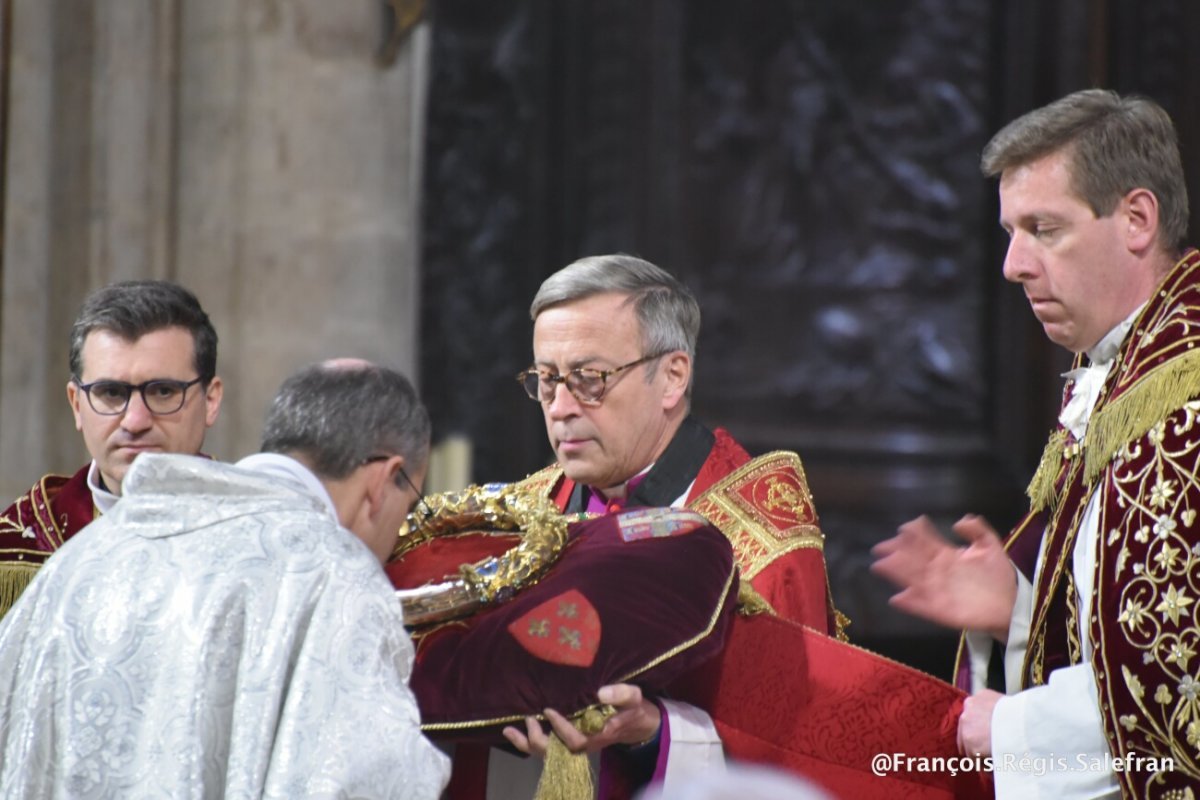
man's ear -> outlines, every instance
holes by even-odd
[[[1135,253],[1143,253],[1153,246],[1156,242],[1159,231],[1159,204],[1155,195],[1149,190],[1142,188],[1134,188],[1121,200],[1121,209],[1124,213],[1126,221],[1125,237],[1128,249]]]
[[[215,422],[218,416],[223,396],[223,382],[219,376],[214,376],[209,383],[205,393],[206,413],[205,419],[206,427],[211,427]]]
[[[663,398],[663,408],[668,411],[672,410],[680,403],[686,401],[687,391],[691,376],[691,359],[685,351],[675,351],[663,357],[664,363],[663,368],[667,383]]]
[[[364,465],[363,469],[369,471],[366,477],[365,490],[372,520],[378,516],[387,500],[391,484],[395,483],[404,464],[404,456],[394,455],[385,460]]]
[[[81,398],[81,392],[76,384],[73,380],[69,380],[66,385],[67,397],[72,409],[76,430],[81,432],[82,426],[80,403],[86,401]]]

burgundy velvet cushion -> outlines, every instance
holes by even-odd
[[[569,715],[595,702],[598,687],[617,682],[635,683],[651,694],[721,651],[736,605],[738,583],[730,543],[719,531],[693,512],[665,509],[641,509],[572,524],[567,549],[540,582],[503,604],[420,637],[411,684],[418,700],[426,730],[460,740],[498,742],[501,725],[550,707]]]

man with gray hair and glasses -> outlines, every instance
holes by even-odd
[[[1004,542],[983,518],[966,516],[953,529],[969,546],[952,547],[923,516],[901,527],[897,535],[877,546],[875,570],[903,588],[892,600],[897,607],[943,625],[965,628],[969,654],[960,654],[959,684],[973,689],[957,727],[963,753],[991,756],[998,798],[1192,797],[1200,783],[1200,527],[1200,428],[1200,253],[1186,246],[1188,203],[1176,134],[1167,112],[1150,100],[1087,89],[1025,114],[998,132],[983,151],[982,172],[999,178],[1000,224],[1009,238],[1003,275],[1021,285],[1048,338],[1075,354],[1058,420],[1029,488],[1030,510]],[[1003,648],[1003,694],[987,687],[992,647]]]
[[[526,479],[524,485],[547,496],[567,513],[607,514],[627,508],[685,506],[707,516],[732,542],[743,585],[743,596],[785,618],[824,632],[841,632],[827,584],[818,519],[800,460],[793,453],[774,453],[754,459],[724,430],[708,428],[689,413],[700,313],[698,302],[683,283],[654,264],[625,254],[582,258],[548,277],[532,302],[533,364],[517,377],[522,388],[540,407],[557,464]],[[665,699],[644,697],[637,686],[622,684],[601,688],[598,700],[619,710],[598,734],[586,737],[552,709],[546,713],[559,737],[572,751],[602,751],[603,779],[633,783],[695,771],[723,761],[721,743],[709,715],[693,706]],[[541,754],[549,741],[541,724],[530,717],[523,731],[511,726],[504,733],[515,748]],[[455,787],[467,760],[480,758],[468,750],[455,755]],[[496,772],[516,770],[498,751],[490,762]]]
[[[7,798],[93,797],[438,798],[449,772],[446,758],[420,733],[417,707],[407,684],[414,652],[382,563],[396,546],[399,528],[420,494],[429,446],[429,417],[403,374],[362,361],[345,359],[307,368],[285,381],[268,411],[261,452],[232,465],[193,456],[146,453],[123,475],[123,498],[52,557],[0,625],[0,796]]]
[[[217,333],[195,296],[182,286],[163,280],[140,280],[114,283],[97,290],[86,299],[70,332],[67,399],[92,460],[72,476],[46,475],[0,515],[0,618],[4,615],[49,556],[98,515],[107,512],[121,495],[123,477],[136,457],[145,452],[199,453],[207,430],[218,419],[224,386],[216,373]]]
[[[544,483],[548,494],[568,513],[609,513],[626,507],[687,505],[703,512],[737,480],[731,476],[750,472],[776,486],[769,510],[779,524],[756,524],[750,509],[721,526],[734,545],[742,575],[777,614],[827,633],[836,627],[822,556],[823,538],[801,463],[797,457],[754,459],[723,429],[710,430],[689,413],[701,309],[688,288],[667,272],[644,260],[624,254],[582,258],[546,278],[532,303],[534,364],[517,377],[528,396],[540,405],[557,464],[527,480]]]

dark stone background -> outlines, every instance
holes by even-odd
[[[1194,198],[1200,173],[1198,48],[1188,49],[1186,32],[1200,30],[1200,5],[1180,0],[859,0],[848,2],[669,0],[436,0],[425,175],[422,382],[439,436],[458,431],[474,439],[476,480],[513,480],[551,461],[539,412],[512,380],[530,361],[529,303],[542,278],[579,256],[618,251],[640,254],[679,275],[696,292],[704,313],[693,410],[704,422],[726,426],[753,452],[795,449],[804,461],[827,536],[826,556],[836,602],[853,619],[852,640],[946,677],[955,638],[888,609],[889,588],[868,573],[869,548],[905,520],[926,512],[945,525],[967,512],[983,513],[1004,528],[1022,511],[1022,493],[1053,420],[1066,355],[1045,341],[1018,289],[1003,282],[995,186],[977,173],[978,154],[992,132],[1014,116],[1076,89],[1094,85],[1149,94],[1176,116]]]

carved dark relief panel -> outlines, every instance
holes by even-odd
[[[687,254],[681,271],[700,295],[705,317],[700,346],[696,399],[698,413],[729,426],[753,449],[795,448],[804,459],[827,537],[826,560],[837,604],[856,621],[850,632],[862,642],[886,636],[936,637],[935,629],[889,609],[890,588],[868,572],[870,546],[913,515],[930,512],[943,525],[967,510],[992,513],[1003,526],[1020,506],[1019,482],[997,468],[1002,447],[995,442],[993,349],[996,277],[984,232],[994,226],[993,188],[980,177],[977,158],[993,127],[993,8],[986,4],[934,0],[850,3],[687,4],[683,53],[684,145],[681,214]]]
[[[986,138],[988,6],[940,0],[899,3],[883,1],[839,4],[688,4],[685,58],[688,132],[684,198],[690,262],[706,313],[701,373],[718,373],[721,379],[703,382],[699,402],[719,414],[736,408],[739,416],[776,419],[801,429],[812,425],[887,426],[902,424],[973,427],[983,422],[985,318],[979,235],[987,197],[977,169],[977,155]]]
[[[537,410],[512,379],[529,361],[530,346],[527,307],[539,280],[528,266],[543,261],[545,201],[541,176],[544,172],[547,60],[543,31],[548,23],[545,6],[535,3],[510,4],[446,2],[433,4],[433,39],[423,200],[422,391],[433,418],[436,437],[465,432],[474,441],[477,473],[494,479],[514,477],[512,441],[535,443],[544,438]]]

